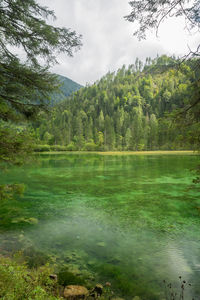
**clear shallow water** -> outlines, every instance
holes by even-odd
[[[1,205],[0,212],[1,219],[0,226],[0,248],[16,249],[25,248],[33,245],[36,249],[48,254],[59,266],[67,267],[74,272],[94,281],[104,283],[109,280],[117,294],[122,296],[126,299],[132,298],[137,295],[143,299],[152,300],[165,298],[164,292],[163,279],[179,286],[179,276],[192,283],[191,287],[186,288],[186,299],[200,299],[200,195],[196,187],[190,189],[193,176],[189,170],[198,164],[198,156],[163,155],[141,156],[134,155],[112,156],[93,154],[62,154],[57,155],[42,155],[39,161],[29,166],[11,168],[1,176],[1,183],[25,183],[26,189],[24,197],[12,202]],[[38,224],[29,224],[29,218],[38,218]]]

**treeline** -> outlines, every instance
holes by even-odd
[[[49,115],[42,114],[39,121],[34,125],[34,133],[37,140],[37,144],[58,145],[65,146],[65,150],[86,150],[90,151],[95,150],[103,151],[114,150],[158,150],[191,149],[195,148],[195,139],[190,139],[191,131],[195,131],[195,125],[193,121],[190,126],[184,127],[175,125],[171,116],[167,118],[167,115],[175,113],[182,108],[186,107],[191,100],[195,93],[194,81],[197,75],[194,66],[194,61],[187,61],[181,64],[176,59],[165,56],[162,56],[152,60],[148,57],[144,66],[140,60],[136,59],[135,64],[131,65],[127,68],[123,65],[117,72],[109,73],[94,84],[81,89],[61,103],[57,105]]]

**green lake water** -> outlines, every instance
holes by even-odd
[[[41,155],[39,159],[30,165],[9,168],[6,172],[1,174],[0,183],[24,183],[26,187],[24,196],[0,205],[0,248],[1,252],[21,250],[35,249],[46,255],[60,268],[67,268],[75,274],[82,276],[94,284],[98,282],[103,283],[109,281],[115,294],[126,299],[132,299],[135,295],[140,296],[144,300],[166,299],[163,281],[171,282],[179,294],[180,288],[179,276],[193,285],[185,288],[185,300],[200,299],[200,195],[196,186],[192,186],[192,180],[194,176],[191,171],[198,163],[198,155],[117,155],[79,154],[60,154],[58,155]],[[165,291],[169,295],[169,288]]]

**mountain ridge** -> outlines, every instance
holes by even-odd
[[[77,91],[83,87],[83,86],[69,78],[65,76],[58,74],[56,74],[58,77],[61,84],[60,89],[61,92],[60,93],[56,92],[52,94],[51,99],[51,104],[54,105],[62,101],[67,97],[71,95],[72,93]]]

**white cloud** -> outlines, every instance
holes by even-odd
[[[52,68],[52,71],[68,77],[82,84],[87,82],[92,83],[109,71],[117,70],[123,64],[127,65],[133,63],[137,57],[142,60],[149,56],[154,57],[158,54],[181,55],[188,52],[187,44],[193,47],[197,46],[197,36],[190,36],[184,28],[184,21],[178,18],[169,20],[161,25],[159,32],[159,38],[156,38],[155,33],[149,33],[147,40],[140,42],[133,36],[134,25],[124,20],[123,16],[129,14],[130,8],[127,0],[47,0],[40,0],[40,3],[47,6],[55,11],[57,18],[55,25],[69,27],[83,35],[83,45],[80,51],[74,54],[73,59],[62,54],[58,58],[59,64]]]

